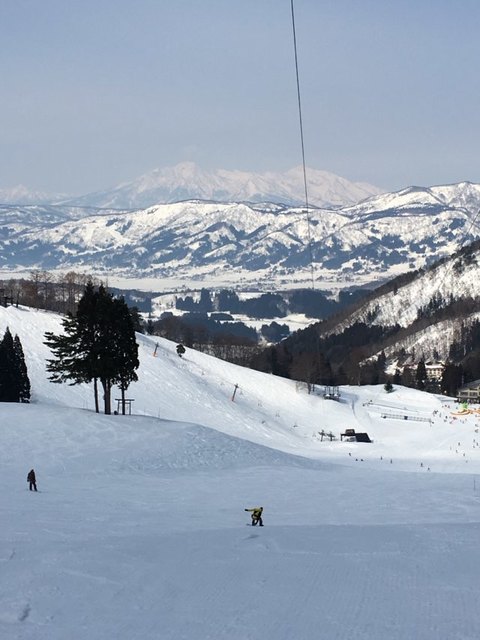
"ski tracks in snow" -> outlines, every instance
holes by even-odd
[[[235,546],[248,554],[253,573],[250,585],[241,591],[248,604],[249,618],[259,634],[243,637],[273,637],[283,640],[298,636],[306,640],[384,640],[389,637],[398,640],[429,640],[433,637],[468,640],[475,640],[478,636],[475,622],[469,614],[480,592],[475,576],[480,567],[475,552],[478,525],[455,526],[438,524],[422,526],[389,525],[365,526],[273,527],[245,537]],[[472,565],[465,561],[465,546],[471,550]]]

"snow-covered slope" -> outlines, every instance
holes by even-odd
[[[475,640],[479,625],[478,548],[480,481],[480,453],[477,415],[454,416],[454,404],[417,391],[399,388],[387,395],[381,387],[341,388],[341,402],[326,401],[289,381],[236,367],[189,349],[181,360],[171,343],[158,339],[139,335],[140,358],[139,381],[129,389],[134,416],[93,414],[91,387],[58,385],[48,382],[43,363],[49,355],[43,342],[44,331],[60,331],[59,316],[26,308],[0,308],[0,336],[7,325],[21,337],[33,390],[31,405],[0,404],[0,521],[0,638],[7,640],[132,640],[227,638],[231,640],[350,639],[391,640]],[[374,444],[321,441],[318,430],[332,431],[336,436],[347,427],[369,432]],[[264,505],[264,528],[246,527],[250,520],[243,508]],[[36,469],[39,493],[29,492],[24,478],[31,467]]]
[[[303,171],[300,166],[282,173],[266,172],[261,174],[242,171],[230,171],[222,169],[214,171],[206,171],[191,162],[184,162],[175,166],[152,171],[130,182],[121,184],[110,190],[93,193],[69,201],[78,205],[132,209],[146,208],[153,205],[194,199],[213,200],[223,202],[270,202],[288,204],[300,204],[305,201]],[[340,206],[356,203],[368,197],[383,192],[379,188],[363,183],[354,183],[326,171],[308,169],[309,189],[309,196],[313,205],[325,207]]]
[[[475,251],[466,261],[464,257],[457,255],[448,260],[440,261],[424,271],[420,271],[413,279],[402,286],[394,287],[389,286],[386,293],[374,297],[366,303],[362,305],[343,322],[337,325],[336,330],[340,331],[345,327],[357,322],[387,326],[398,324],[403,327],[409,326],[417,317],[420,309],[427,306],[437,296],[448,302],[450,297],[461,298],[478,295],[479,291],[480,265]]]
[[[479,297],[480,265],[478,258],[478,243],[467,246],[449,259],[441,260],[427,269],[421,271],[407,282],[396,286],[389,285],[384,293],[380,288],[378,295],[373,295],[363,304],[336,324],[335,333],[341,332],[347,327],[358,322],[375,325],[408,327],[417,319],[422,309],[433,309],[432,304],[439,308],[444,307],[452,301]],[[420,351],[425,353],[427,358],[432,358],[431,352],[435,349],[446,359],[448,352],[448,348],[463,324],[478,318],[480,310],[467,317],[449,319],[422,330],[421,335],[409,340],[420,339],[422,343]],[[406,346],[402,344],[394,347]]]
[[[426,360],[438,358],[448,360],[450,347],[454,341],[460,341],[462,330],[480,318],[480,309],[478,305],[469,304],[469,313],[459,309],[457,316],[452,310],[444,320],[434,315],[434,311],[446,307],[454,301],[473,299],[478,299],[480,295],[480,262],[478,258],[478,242],[467,246],[448,259],[444,259],[408,278],[406,282],[391,283],[368,296],[367,301],[343,316],[323,330],[323,335],[331,333],[339,333],[356,323],[392,327],[396,325],[409,329],[405,337],[399,336],[384,349],[387,356],[397,353],[402,349],[417,354],[417,360],[423,356]],[[425,310],[429,310],[431,320],[413,324],[420,318],[425,317]]]
[[[344,458],[349,445],[337,442],[327,444],[319,441],[318,430],[333,430],[338,435],[347,426],[368,431],[376,442],[370,449],[405,460],[405,468],[426,453],[416,442],[410,450],[406,445],[406,439],[419,437],[420,425],[404,425],[404,434],[408,435],[397,449],[397,426],[391,432],[389,425],[372,419],[372,409],[366,409],[364,403],[373,399],[378,407],[386,402],[400,410],[409,405],[408,413],[433,419],[433,412],[441,408],[441,401],[434,396],[410,390],[399,390],[394,394],[385,394],[381,388],[344,388],[342,402],[327,402],[320,395],[308,395],[303,387],[292,381],[237,366],[190,349],[182,359],[176,353],[175,344],[160,338],[138,334],[140,363],[139,382],[131,384],[128,393],[134,400],[134,413],[169,420],[192,422],[262,445],[272,446],[285,452],[316,458],[327,456]],[[87,385],[72,386],[49,383],[44,362],[52,355],[43,343],[45,331],[62,332],[59,315],[23,307],[0,307],[0,336],[7,326],[20,337],[24,348],[28,370],[33,382],[33,403],[48,403],[90,410],[94,409],[92,388]],[[441,463],[452,470],[460,470],[442,443],[438,453]],[[429,425],[425,428],[428,453],[433,453]],[[158,354],[154,357],[156,343]],[[373,409],[374,416],[379,409]]]

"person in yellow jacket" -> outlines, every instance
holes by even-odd
[[[244,510],[251,513],[252,523],[252,526],[257,526],[255,525],[259,524],[259,526],[263,526],[262,514],[263,512],[263,507],[255,507],[253,508],[249,508]]]

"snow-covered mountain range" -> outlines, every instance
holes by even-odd
[[[248,202],[253,203],[268,202],[297,205],[305,202],[303,170],[300,166],[284,172],[271,172],[259,173],[223,170],[207,171],[190,162],[183,162],[175,166],[152,171],[132,181],[121,184],[112,189],[88,194],[68,201],[73,205],[128,209],[139,209],[162,203],[169,203],[192,199],[211,200],[218,202]],[[330,172],[308,168],[308,181],[309,199],[314,206],[335,207],[353,204],[373,195],[379,194],[382,190],[372,185],[349,181]]]
[[[13,204],[45,204],[61,200],[67,197],[65,194],[53,194],[40,191],[33,191],[22,185],[17,185],[10,188],[0,188],[0,203]]]
[[[100,210],[69,205],[44,206],[0,207],[0,268],[7,270],[32,269],[82,269],[130,278],[151,278],[161,280],[164,285],[202,283],[206,286],[228,286],[239,283],[261,285],[269,289],[304,286],[311,283],[313,258],[313,274],[319,288],[380,282],[410,270],[423,267],[480,237],[477,215],[480,205],[480,184],[464,183],[426,188],[415,187],[372,197],[357,204],[337,209],[309,209],[308,217],[303,208],[272,204],[256,205],[191,201],[160,205],[135,211]]]
[[[390,362],[395,362],[398,355],[403,352],[415,363],[422,357],[426,360],[450,360],[450,348],[455,342],[461,344],[463,355],[467,355],[466,330],[480,320],[480,242],[478,241],[465,247],[450,257],[440,260],[429,267],[396,279],[373,291],[351,309],[347,309],[319,326],[319,333],[322,338],[333,333],[340,334],[358,322],[369,326],[396,327],[400,329],[378,345],[378,352],[383,351]]]
[[[303,169],[299,166],[283,172],[270,172],[259,173],[235,170],[204,170],[192,162],[183,162],[171,167],[158,168],[130,181],[119,184],[112,188],[73,197],[65,194],[32,191],[21,185],[9,188],[0,188],[0,204],[66,204],[74,206],[136,210],[159,204],[195,199],[223,202],[271,202],[297,206],[305,202]],[[353,182],[327,171],[308,168],[307,173],[309,199],[313,206],[335,207],[353,204],[384,190],[363,182]]]

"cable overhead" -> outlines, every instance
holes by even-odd
[[[302,110],[297,47],[296,27],[295,20],[294,0],[290,0],[291,8],[291,15],[295,66],[297,93],[300,137],[304,187],[305,202],[307,226],[307,234],[311,271],[312,289],[315,288],[313,255],[311,226],[306,169]],[[462,249],[466,238],[474,226],[478,226],[477,219],[480,215],[480,210],[479,208],[470,223],[469,227],[464,232],[460,240],[457,252]],[[441,280],[437,289],[440,290],[444,283],[453,265],[450,263]],[[382,246],[386,246],[380,237],[376,242]]]
[[[314,274],[313,257],[309,208],[308,192],[306,171],[305,154],[301,100],[297,47],[294,5],[294,0],[291,0],[291,15],[292,21],[293,39],[295,66],[296,75],[297,95],[301,147],[303,174],[306,213],[307,225],[307,236],[311,270],[312,289],[315,289]]]

